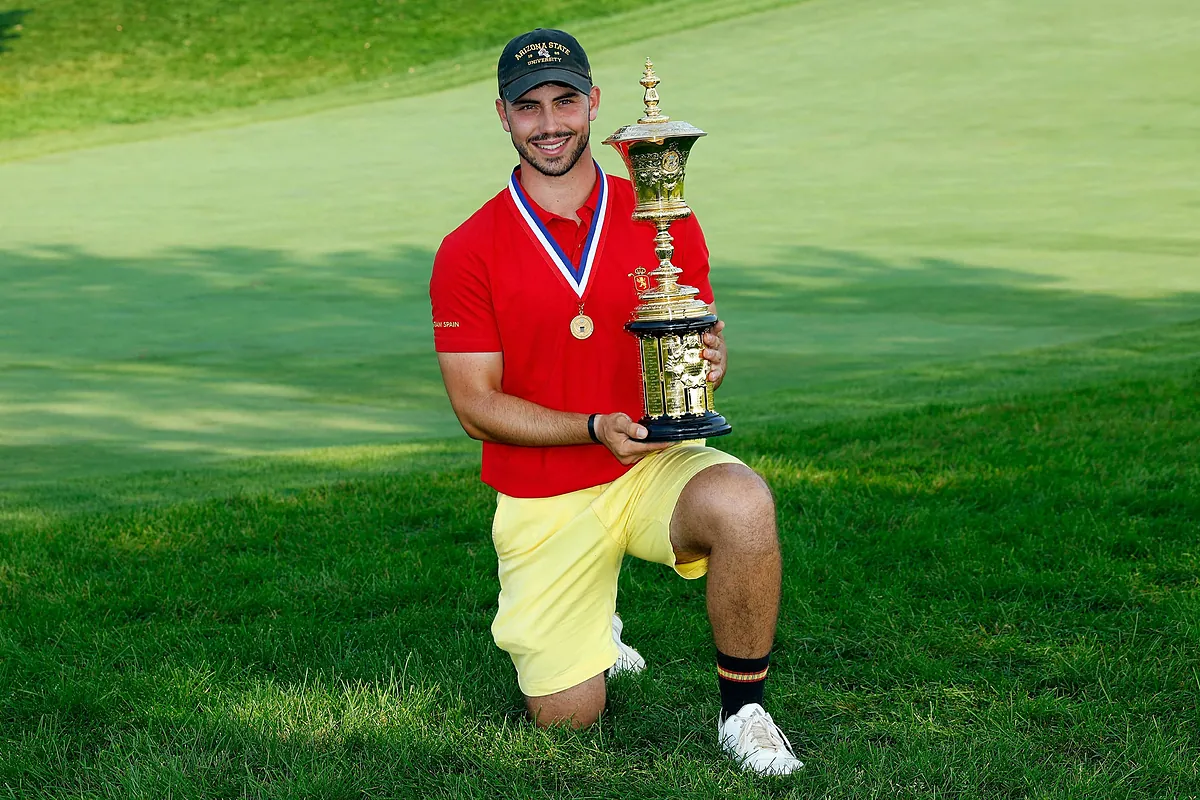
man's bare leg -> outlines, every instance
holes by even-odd
[[[765,482],[749,468],[739,464],[725,464],[708,467],[689,481],[673,513],[671,536],[678,563],[709,557],[707,604],[715,642],[722,711],[717,735],[722,748],[746,769],[762,774],[785,775],[802,767],[785,735],[762,706],[763,689],[780,604],[781,560],[773,498]]]
[[[671,539],[678,563],[709,557],[708,610],[717,650],[737,658],[760,658],[770,653],[779,608],[781,559],[776,529],[774,504],[769,488],[755,472],[740,464],[721,464],[706,468],[688,482],[676,506],[671,523]],[[580,729],[597,722],[606,705],[605,676],[600,674],[578,685],[552,695],[525,698],[529,713],[540,727],[566,723]]]
[[[550,695],[535,697],[525,696],[526,705],[530,716],[539,727],[567,724],[574,728],[586,727],[596,722],[604,710],[606,702],[605,674],[601,673],[576,686]]]
[[[780,603],[781,556],[776,527],[774,502],[769,487],[756,473],[741,464],[720,464],[705,469],[692,478],[685,487],[674,510],[671,526],[671,541],[679,564],[709,557],[707,593],[708,612],[717,650],[735,658],[762,658],[771,651]]]

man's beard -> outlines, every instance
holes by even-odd
[[[590,137],[590,128],[580,133],[566,131],[534,137],[529,143],[519,142],[513,139],[514,146],[523,159],[541,174],[550,177],[562,176],[574,168],[589,143]],[[573,135],[575,143],[574,147],[562,155],[554,157],[548,157],[540,153],[532,143],[563,137]]]

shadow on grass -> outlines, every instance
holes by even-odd
[[[852,378],[869,382],[901,366],[950,360],[964,361],[1200,318],[1200,292],[1176,292],[1155,297],[1133,297],[1074,289],[1059,276],[932,258],[915,258],[893,261],[857,252],[796,246],[781,251],[774,263],[761,265],[717,265],[712,276],[738,359],[733,375],[762,389],[778,389]],[[723,393],[727,399],[740,391],[740,383],[735,381]]]
[[[507,660],[489,641],[497,587],[488,530],[494,497],[469,467],[366,479],[282,496],[242,497],[68,520],[52,529],[0,537],[0,640],[7,734],[0,760],[0,781],[9,786],[48,785],[64,796],[135,784],[145,793],[229,796],[553,796],[584,784],[594,796],[618,797],[633,784],[642,796],[779,796],[776,787],[737,777],[718,757],[712,732],[715,697],[702,585],[677,580],[661,565],[630,564],[620,594],[630,637],[650,659],[651,671],[614,689],[615,708],[602,735],[547,737],[517,724],[520,701]],[[994,405],[920,411],[810,430],[782,429],[739,454],[766,474],[778,496],[786,565],[783,609],[769,690],[771,706],[807,759],[822,765],[800,777],[810,794],[887,795],[897,784],[953,796],[1107,796],[1114,785],[1144,796],[1178,796],[1193,778],[1200,569],[1193,548],[1200,483],[1200,381],[1188,371],[1154,382],[1124,383]]]
[[[173,252],[147,259],[110,258],[61,247],[30,253],[0,253],[0,276],[9,286],[0,301],[0,369],[5,377],[0,395],[0,483],[103,476],[114,470],[200,468],[220,459],[243,458],[311,448],[393,443],[449,436],[459,430],[446,401],[431,346],[426,289],[430,253],[402,248],[387,254],[336,253],[307,261],[275,251],[237,249]]]
[[[11,49],[8,43],[20,38],[20,33],[23,29],[23,20],[31,12],[27,9],[16,9],[18,10],[0,11],[0,56]]]
[[[82,495],[104,496],[97,483],[138,472],[157,471],[141,488],[171,500],[168,475],[205,471],[214,476],[221,463],[323,448],[378,446],[463,436],[446,400],[432,349],[427,288],[432,252],[421,248],[297,257],[280,250],[237,248],[176,250],[139,258],[111,257],[66,247],[0,252],[0,449],[0,502],[71,505],[72,480],[94,482]],[[1044,275],[936,259],[890,261],[849,251],[792,247],[771,264],[721,264],[713,275],[737,364],[721,398],[731,413],[746,407],[751,419],[770,415],[754,398],[769,398],[772,406],[803,393],[804,402],[790,404],[789,420],[809,423],[866,407],[858,398],[821,387],[852,382],[861,389],[887,385],[899,370],[937,363],[968,363],[988,357],[1200,316],[1200,297],[1192,293],[1145,299],[1070,290]],[[914,400],[900,391],[890,392],[892,407]],[[187,487],[173,499],[197,496]]]

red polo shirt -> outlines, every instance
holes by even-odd
[[[544,211],[522,192],[504,189],[443,240],[436,256],[430,285],[435,345],[437,352],[502,352],[504,360],[502,391],[551,409],[589,414],[623,411],[636,420],[643,415],[638,340],[623,329],[637,303],[637,268],[655,269],[654,225],[630,220],[636,200],[630,181],[607,175],[607,198],[603,200],[599,181],[578,214],[583,224]],[[515,497],[547,497],[610,482],[627,471],[603,445],[529,447],[483,442],[482,480],[500,492]],[[684,271],[679,282],[699,288],[701,300],[712,303],[707,248],[699,224],[692,217],[672,224],[675,249],[672,261]],[[570,260],[577,265],[588,247],[588,234],[602,200],[605,208],[582,298],[536,236],[532,219],[536,217]],[[569,329],[582,301],[596,328],[590,338],[577,340]],[[525,199],[532,218],[524,218],[514,194]]]

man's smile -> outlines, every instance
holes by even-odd
[[[547,156],[558,156],[564,153],[569,142],[573,137],[573,135],[553,137],[531,142],[538,151]]]

